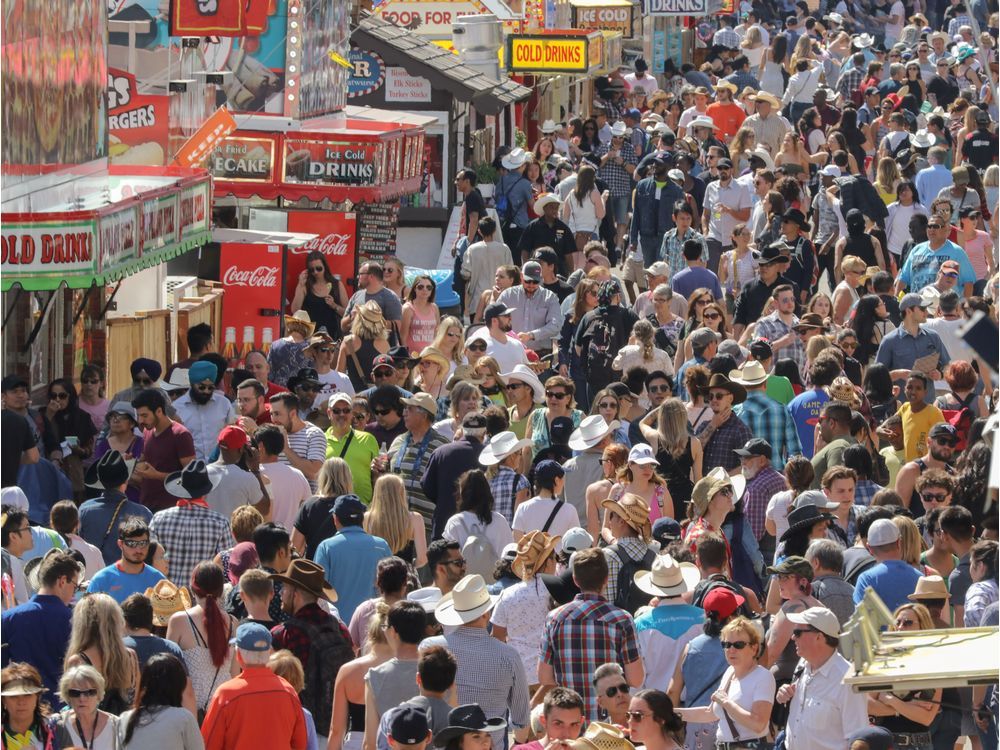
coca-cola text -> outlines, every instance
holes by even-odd
[[[241,286],[259,288],[267,288],[276,287],[278,283],[278,267],[260,265],[255,269],[242,269],[235,265],[228,268],[223,275],[222,284],[229,286]]]
[[[318,237],[313,239],[299,247],[290,249],[291,254],[302,255],[317,250],[328,256],[346,256],[349,250],[349,246],[352,236],[348,234],[331,233],[323,237]]]

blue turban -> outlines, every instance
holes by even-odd
[[[138,358],[131,363],[130,370],[133,380],[137,378],[140,372],[145,371],[150,378],[154,381],[158,381],[162,373],[162,366],[158,361],[147,358]]]
[[[197,361],[191,365],[188,372],[189,380],[192,385],[208,380],[215,382],[218,372],[216,365],[209,361]]]

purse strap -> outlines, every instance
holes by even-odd
[[[723,713],[733,737],[733,742],[740,743],[740,733],[737,728],[734,721],[722,704],[720,704],[720,708],[722,708]],[[727,680],[723,690],[728,696],[728,690],[735,673],[733,671]]]
[[[547,533],[557,515],[565,503],[563,500],[558,500],[541,530],[543,533]]]

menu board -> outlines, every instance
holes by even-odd
[[[396,255],[396,244],[398,204],[376,203],[367,203],[356,206],[357,222],[357,252],[359,256],[366,257],[389,255]]]

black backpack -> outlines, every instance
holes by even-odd
[[[345,637],[338,622],[332,617],[325,623],[319,625],[294,617],[285,622],[285,627],[297,627],[307,632],[309,640],[309,654],[307,662],[303,664],[305,675],[305,686],[300,695],[302,705],[312,713],[318,734],[325,736],[329,734],[333,699],[334,684],[340,668],[355,657],[353,646],[349,638]]]
[[[640,560],[634,560],[616,543],[607,547],[622,563],[618,572],[616,592],[608,592],[614,594],[613,605],[634,615],[640,607],[648,605],[652,597],[637,587],[634,581],[634,576],[638,571],[649,571],[656,557],[656,551],[648,549]]]
[[[745,599],[742,587],[734,583],[720,574],[712,574],[709,578],[698,581],[692,593],[692,605],[704,609],[704,599],[710,591],[720,587],[728,589],[736,595]],[[748,602],[744,601],[736,611],[740,614],[752,620],[756,616],[750,608]]]

